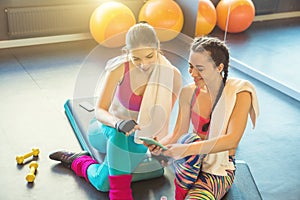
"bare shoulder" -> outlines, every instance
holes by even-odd
[[[190,91],[194,91],[196,87],[197,86],[193,83],[190,83],[186,85],[183,87],[183,90],[187,91],[186,92]]]
[[[179,70],[177,69],[179,68],[173,67],[174,75],[176,78],[182,77],[181,76],[181,74]]]
[[[180,71],[175,67],[173,67],[173,92],[176,93],[176,97],[178,95],[181,89],[182,84],[182,80]]]
[[[179,70],[175,67],[173,67],[173,73],[174,71],[173,75],[174,85],[178,85],[176,86],[180,88],[177,89],[180,89],[181,88],[182,80],[181,74]]]
[[[119,79],[119,80],[122,79],[124,72],[124,64],[122,64],[120,65],[114,69],[110,71],[109,71],[108,75],[110,78]]]
[[[182,102],[190,102],[190,101],[192,98],[192,96],[196,87],[194,84],[189,84],[185,86],[184,86],[181,91],[180,96],[181,103]]]

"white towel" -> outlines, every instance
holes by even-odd
[[[151,74],[147,85],[144,93],[140,109],[137,120],[137,123],[141,126],[141,130],[135,132],[135,142],[142,143],[137,137],[152,137],[156,136],[160,139],[167,135],[169,130],[169,126],[170,116],[172,109],[172,96],[174,95],[178,96],[179,91],[174,91],[174,78],[176,78],[177,83],[181,88],[181,78],[179,79],[174,76],[174,70],[178,70],[162,55],[158,53],[158,58],[155,66]],[[107,62],[106,70],[112,70],[128,60],[127,55],[121,55]]]
[[[225,134],[228,125],[229,119],[233,111],[234,106],[236,101],[236,94],[242,91],[247,91],[251,93],[252,100],[252,104],[251,108],[249,112],[252,123],[255,128],[256,119],[259,114],[259,110],[256,92],[254,86],[249,82],[245,80],[237,79],[228,79],[225,86],[222,94],[215,108],[211,118],[210,129],[208,139],[215,138]],[[209,154],[204,158],[203,163],[202,170],[205,172],[221,176],[226,176],[227,174],[226,170],[234,170],[235,168],[232,162],[229,162],[228,157],[229,156],[228,151],[221,152]]]

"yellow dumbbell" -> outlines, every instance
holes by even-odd
[[[27,174],[26,178],[27,182],[31,183],[34,182],[35,178],[35,173],[38,167],[38,163],[36,161],[32,161],[29,166],[30,170],[31,171]]]
[[[18,164],[22,164],[24,160],[25,159],[31,156],[38,156],[39,152],[40,152],[38,148],[34,148],[33,147],[32,152],[26,154],[21,156],[17,156],[16,159],[16,160]]]

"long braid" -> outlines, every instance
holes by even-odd
[[[223,43],[219,44],[219,46],[222,50],[224,52],[225,58],[224,63],[223,61],[224,67],[222,71],[223,71],[223,80],[224,86],[227,80],[228,75],[229,61],[229,50],[227,46],[226,46],[224,42],[221,42]]]
[[[211,53],[211,58],[215,64],[217,68],[222,62],[224,66],[222,71],[223,73],[223,81],[224,85],[225,85],[228,76],[229,58],[229,50],[225,43],[217,38],[203,36],[205,37],[200,37],[195,39],[191,47],[191,50],[195,52],[199,52],[208,51]]]

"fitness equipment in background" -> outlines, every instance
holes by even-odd
[[[200,36],[209,34],[214,28],[216,26],[217,18],[217,13],[214,4],[209,0],[199,0],[198,3],[198,12],[196,22],[195,32],[195,36]]]
[[[139,18],[138,16],[139,21],[145,21],[155,28],[158,37],[161,42],[168,41],[174,39],[181,31],[183,26],[184,20],[183,12],[180,7],[175,1],[171,0],[148,0],[142,7],[139,13]]]
[[[217,24],[220,29],[226,32],[233,33],[237,33],[245,31],[252,23],[254,19],[255,13],[255,8],[253,2],[250,0],[221,0],[217,5],[216,9],[217,13]]]
[[[111,1],[112,2],[105,2],[95,9],[90,18],[90,23],[89,25],[91,34],[96,41],[101,45],[112,48],[120,47],[125,45],[125,35],[129,28],[135,24],[136,20],[134,15],[132,11],[125,5],[119,2],[115,2]]]

